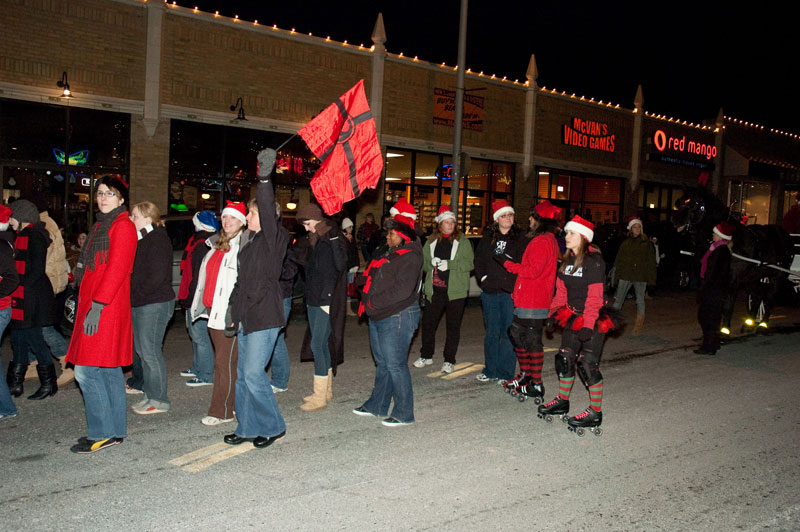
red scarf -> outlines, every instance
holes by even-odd
[[[226,252],[221,250],[215,250],[206,265],[206,275],[203,296],[203,305],[208,308],[212,307],[218,276],[222,261]]]

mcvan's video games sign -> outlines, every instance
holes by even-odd
[[[591,120],[587,120],[577,117],[573,117],[569,123],[563,124],[562,139],[563,144],[571,146],[593,150],[609,152],[614,152],[615,148],[615,134],[610,134],[608,124]]]

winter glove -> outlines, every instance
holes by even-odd
[[[330,314],[330,306],[328,305],[323,305],[325,306],[320,306],[321,310],[327,314]]]
[[[98,331],[101,312],[105,305],[96,301],[92,301],[91,307],[84,319],[84,332],[86,336],[93,336]]]
[[[545,321],[545,330],[548,336],[552,336],[555,331],[557,323],[555,317],[553,316],[549,316]]]
[[[439,264],[441,261],[441,259],[437,257],[433,257],[431,260],[431,263],[434,268],[438,268]]]
[[[582,328],[581,328],[577,335],[578,339],[582,342],[586,342],[591,339],[593,332],[593,330],[589,328],[585,327],[584,327]]]
[[[269,182],[269,179],[276,161],[276,151],[270,148],[266,148],[258,153],[257,159],[258,161],[258,169],[257,174],[261,182]]]
[[[440,261],[437,267],[438,270],[444,272],[448,270],[448,261],[446,260],[440,260]]]
[[[508,261],[514,262],[512,257],[506,253],[502,253],[504,254],[495,254],[491,257],[502,267],[505,268],[505,264],[507,260]]]
[[[230,306],[227,307],[225,318],[225,324],[224,335],[229,338],[236,336],[237,332],[237,328],[232,317],[232,311]]]

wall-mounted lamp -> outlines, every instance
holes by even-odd
[[[66,71],[63,71],[61,80],[57,81],[57,87],[62,88],[62,92],[61,97],[64,98],[72,98],[73,96],[70,90]]]
[[[290,211],[297,209],[297,201],[294,196],[294,187],[291,187],[290,192],[290,198],[289,200],[286,204],[286,209]]]
[[[243,121],[247,120],[245,114],[243,107],[243,102],[242,97],[239,97],[236,102],[236,103],[230,106],[230,111],[234,111],[238,108],[238,112],[236,120]]]

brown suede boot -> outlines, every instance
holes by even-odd
[[[320,410],[327,406],[327,401],[326,399],[329,376],[319,376],[315,375],[313,384],[314,392],[309,401],[304,403],[300,407],[301,410],[308,412]]]
[[[62,371],[57,380],[57,386],[62,387],[74,381],[75,380],[74,373],[72,367],[66,368],[65,356],[58,359],[61,364]]]
[[[637,314],[634,328],[633,333],[634,336],[639,335],[641,332],[643,327],[643,323],[645,318],[645,314]]]
[[[333,369],[329,368],[328,373],[328,383],[326,397],[327,402],[331,402],[333,398],[332,389],[333,375],[332,370]],[[311,401],[314,396],[313,394],[303,397],[303,402],[307,402]]]

